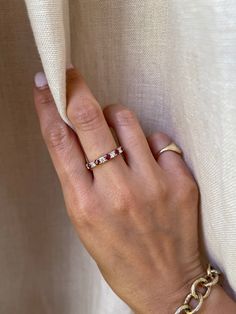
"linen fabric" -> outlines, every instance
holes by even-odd
[[[68,12],[68,2],[63,0],[49,1],[41,0],[39,1],[28,1],[26,2],[29,13],[31,17],[32,29],[33,29],[36,42],[40,43],[38,47],[48,81],[59,112],[67,124],[71,125],[66,116],[65,74],[65,70],[70,64],[70,36]]]
[[[233,0],[128,0],[25,0],[26,6],[18,0],[2,0],[0,14],[0,104],[1,108],[0,123],[0,205],[1,209],[0,250],[1,281],[0,290],[0,312],[10,314],[16,313],[99,314],[130,314],[131,310],[113,293],[101,276],[94,261],[87,254],[75,233],[67,217],[59,184],[41,137],[32,102],[32,80],[34,73],[41,68],[40,58],[59,111],[65,122],[69,124],[66,113],[65,69],[72,62],[80,70],[102,107],[110,103],[123,103],[136,112],[147,136],[154,131],[163,131],[169,134],[183,150],[185,158],[199,183],[201,195],[201,238],[209,260],[224,273],[224,288],[236,299],[236,166],[236,119],[235,68],[236,28],[235,24],[236,4]],[[27,8],[33,32],[32,35],[27,15]]]

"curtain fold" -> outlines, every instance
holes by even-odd
[[[36,43],[42,62],[45,73],[59,112],[65,122],[72,127],[71,124],[66,115],[66,98],[65,77],[66,69],[70,64],[70,37],[69,14],[69,4],[67,0],[25,0]]]

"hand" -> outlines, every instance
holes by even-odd
[[[165,152],[156,160],[157,152],[172,141],[165,134],[156,133],[146,138],[135,114],[123,105],[111,105],[102,110],[81,76],[75,69],[69,69],[67,73],[68,106],[67,111],[68,117],[75,128],[75,132],[64,123],[58,114],[53,98],[47,85],[34,89],[35,101],[43,136],[60,180],[68,213],[84,245],[96,262],[105,279],[111,287],[136,313],[145,314],[153,313],[158,314],[172,313],[181,304],[194,279],[205,272],[200,261],[198,241],[198,188],[194,179],[181,156],[173,152]],[[89,160],[93,160],[118,146],[109,127],[114,129],[120,144],[124,147],[125,153],[90,171],[85,166],[85,152]]]

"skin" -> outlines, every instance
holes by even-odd
[[[158,132],[146,137],[134,112],[122,105],[109,105],[103,110],[76,69],[68,69],[67,74],[67,115],[75,129],[74,131],[63,122],[59,115],[48,85],[41,88],[34,87],[34,98],[42,133],[60,181],[68,213],[82,242],[97,264],[103,276],[115,293],[122,299],[138,314],[161,314],[174,313],[189,292],[192,281],[204,274],[206,267],[201,260],[198,237],[198,213],[199,193],[197,184],[182,157],[174,152],[165,152],[157,159],[157,152],[172,141],[168,136]],[[234,303],[218,284],[204,303],[201,313],[227,313],[236,313],[236,308]],[[90,161],[116,148],[120,142],[126,152],[90,171],[85,166],[85,154]],[[114,130],[119,143],[116,141],[110,128]]]

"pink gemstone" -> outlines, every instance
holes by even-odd
[[[119,154],[119,150],[117,149],[115,149],[115,154]]]
[[[111,158],[110,154],[106,154],[105,157],[107,160],[111,159]]]

